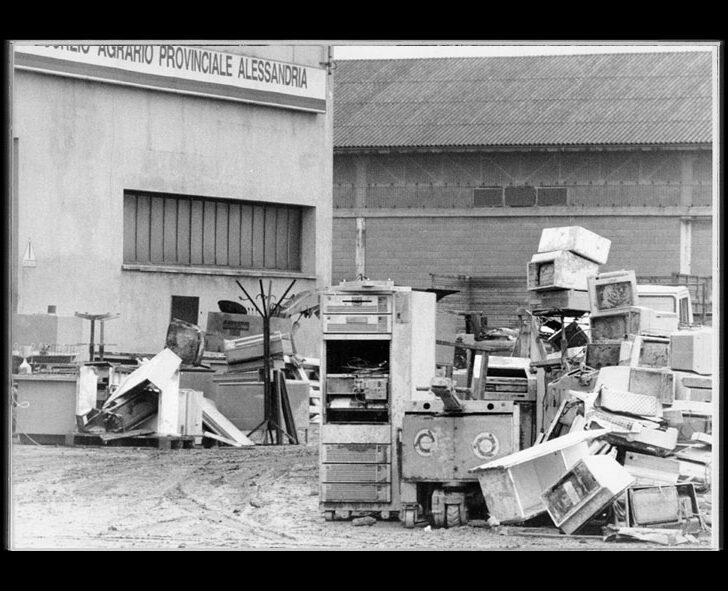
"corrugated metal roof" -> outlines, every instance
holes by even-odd
[[[656,53],[549,56],[337,61],[334,77],[334,148],[399,147],[446,147],[560,145],[637,145],[710,143],[712,134],[711,79],[711,54],[707,52]]]

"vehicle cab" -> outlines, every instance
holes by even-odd
[[[678,314],[678,322],[681,324],[693,325],[693,320],[692,305],[688,288],[684,286],[670,286],[655,284],[637,284],[637,291],[639,298],[639,305],[660,311],[670,312],[674,312]]]

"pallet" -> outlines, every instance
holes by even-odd
[[[150,447],[162,450],[177,449],[190,449],[195,447],[195,437],[190,435],[182,436],[166,436],[157,434],[115,437],[106,441],[99,435],[88,433],[73,432],[64,435],[32,434],[19,434],[19,443],[26,444],[57,445],[76,447]]]

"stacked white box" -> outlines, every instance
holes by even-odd
[[[674,332],[670,335],[671,357],[671,365],[672,369],[694,372],[699,374],[708,375],[712,374],[713,338],[713,330],[705,329],[699,330],[686,330]]]
[[[575,254],[567,250],[554,251],[534,254],[531,260],[527,265],[527,288],[531,291],[565,289],[587,290],[587,277],[598,272],[598,264],[592,261]]]
[[[546,228],[542,231],[538,249],[539,253],[563,250],[567,250],[598,264],[605,264],[609,253],[611,241],[579,226],[568,226],[564,227]]]

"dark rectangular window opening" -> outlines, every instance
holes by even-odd
[[[537,192],[537,202],[539,206],[550,206],[567,205],[567,187],[538,187]]]
[[[503,191],[502,187],[481,187],[473,189],[473,207],[503,207]]]
[[[301,270],[302,215],[304,208],[300,206],[133,191],[124,191],[123,262],[127,263],[261,269],[271,269],[296,272]]]
[[[177,296],[173,295],[171,298],[171,306],[170,321],[176,318],[177,319],[196,325],[198,324],[199,306],[199,297],[193,296]]]
[[[505,188],[505,202],[506,206],[515,207],[523,207],[534,206],[536,203],[536,188],[532,186],[509,186]]]

